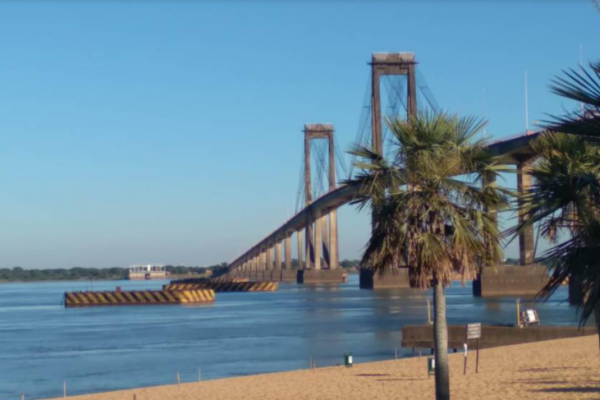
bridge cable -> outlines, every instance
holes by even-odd
[[[369,69],[368,78],[365,87],[358,123],[355,139],[353,143],[354,146],[369,146],[371,135],[371,83],[372,79],[371,72]],[[352,155],[349,158],[349,165],[347,175],[349,179],[353,176],[356,160],[356,156]]]

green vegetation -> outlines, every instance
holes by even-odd
[[[69,269],[24,269],[20,267],[15,267],[11,269],[6,268],[0,269],[0,281],[45,281],[68,280],[82,280],[86,279],[101,280],[126,279],[127,275],[127,269],[117,267],[111,268],[86,268],[76,267]]]
[[[0,268],[0,282],[20,282],[43,281],[60,281],[83,280],[118,280],[127,279],[128,269],[120,267],[104,268],[90,268],[76,267],[68,269],[24,269],[20,267],[12,268]],[[166,265],[167,272],[172,275],[202,275],[211,270],[212,276],[218,276],[228,272],[227,267],[228,263],[222,262],[222,263],[205,267],[197,266],[178,266]],[[359,266],[361,260],[344,260],[339,263],[344,268],[350,268]],[[292,268],[297,269],[298,262],[294,258],[292,264]]]
[[[20,267],[15,267],[11,269],[7,268],[0,269],[0,281],[16,282],[43,281],[95,280],[118,280],[127,279],[128,269],[119,267],[105,268],[88,268],[76,267],[68,269],[24,269]],[[227,262],[215,265],[204,267],[172,266],[170,265],[166,266],[167,272],[177,275],[203,274],[210,270],[215,274],[219,273],[227,266]]]
[[[345,269],[355,268],[359,268],[360,266],[361,260],[348,260],[346,259],[340,262],[340,266]]]
[[[529,191],[523,194],[520,212],[528,215],[529,219],[511,231],[515,234],[535,224],[541,235],[555,245],[543,254],[542,260],[552,269],[552,276],[541,297],[548,297],[568,278],[581,287],[583,311],[580,315],[582,325],[593,313],[600,331],[600,113],[600,62],[590,64],[590,70],[571,70],[555,80],[552,87],[553,92],[561,96],[582,103],[576,112],[558,117],[548,131],[535,141],[533,148],[539,158],[532,164],[531,173],[534,184]]]
[[[410,279],[419,289],[434,287],[435,376],[436,398],[442,400],[450,399],[445,289],[451,282],[454,274],[461,274],[463,281],[473,279],[484,266],[495,265],[502,260],[496,217],[498,211],[509,208],[507,193],[495,184],[496,175],[508,169],[496,163],[486,150],[484,140],[474,140],[474,136],[481,131],[485,123],[471,118],[461,118],[442,113],[433,115],[419,115],[406,121],[398,119],[387,121],[393,135],[394,155],[388,159],[366,147],[357,146],[350,152],[363,160],[356,165],[361,169],[360,175],[346,183],[359,187],[359,194],[353,202],[361,207],[371,206],[372,212],[373,230],[362,259],[362,264],[381,271],[401,265],[408,265]]]

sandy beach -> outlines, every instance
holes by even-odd
[[[204,399],[218,400],[235,399],[257,400],[302,399],[370,399],[374,400],[393,399],[430,400],[434,398],[434,378],[428,376],[425,357],[357,364],[350,368],[341,366],[251,376],[183,384],[178,388],[176,384],[172,385],[71,397],[78,400],[132,400],[135,394],[137,400],[171,400]],[[468,400],[485,399],[541,399],[600,399],[600,360],[597,335],[571,339],[565,339],[481,350],[479,374],[475,374],[475,351],[469,352],[468,374],[463,376],[463,355],[459,353],[450,355],[451,375],[451,392],[454,399]]]

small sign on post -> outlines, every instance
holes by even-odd
[[[466,374],[467,366],[468,341],[469,340],[476,340],[476,373],[478,373],[479,355],[479,348],[481,335],[482,327],[481,323],[475,323],[471,324],[467,324],[466,331],[466,337],[464,345],[464,374]]]
[[[540,325],[540,322],[539,317],[536,310],[534,309],[528,309],[526,310],[521,312],[521,314],[520,318],[521,322],[525,327],[527,326],[536,325]]]
[[[467,324],[467,340],[476,339],[480,339],[481,335],[481,323],[475,323],[471,324]]]
[[[434,375],[435,373],[435,358],[433,357],[428,357],[427,361],[428,369],[428,376]]]
[[[353,363],[353,357],[352,353],[345,353],[344,356],[344,362],[346,367],[352,367]]]

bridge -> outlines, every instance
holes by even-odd
[[[336,184],[336,155],[334,137],[334,126],[330,124],[306,124],[304,128],[304,153],[299,197],[303,192],[302,205],[293,216],[243,253],[229,264],[229,275],[259,281],[276,281],[305,283],[341,283],[344,277],[339,264],[337,209],[353,200],[357,194],[357,188]],[[439,110],[438,104],[419,71],[413,53],[375,53],[371,61],[370,86],[366,92],[357,139],[357,143],[368,144],[376,151],[383,155],[386,150],[386,130],[382,123],[381,81],[387,87],[387,104],[393,115],[398,115],[402,106],[408,117],[424,110]],[[484,269],[473,286],[475,296],[520,295],[536,294],[547,280],[545,267],[535,264],[534,255],[534,233],[532,228],[519,234],[519,266],[498,266],[494,269]],[[490,143],[487,148],[491,155],[497,156],[502,163],[515,165],[517,172],[517,190],[522,191],[529,187],[532,181],[526,171],[534,156],[530,143],[540,132],[527,132]],[[387,274],[374,274],[372,270],[361,269],[361,287],[373,289],[382,288],[409,287],[408,269],[399,267]],[[317,196],[313,183],[313,169],[327,174],[328,189]],[[297,269],[292,269],[292,242],[295,234],[297,249]],[[328,149],[312,146],[315,141],[324,143]],[[310,162],[314,152],[317,168]],[[317,174],[317,181],[323,183],[323,176]]]

